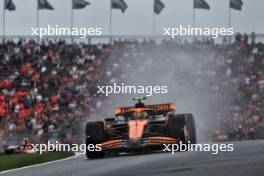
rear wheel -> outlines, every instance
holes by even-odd
[[[6,154],[15,154],[16,153],[16,149],[12,148],[13,149],[7,149],[3,152]]]
[[[184,114],[185,118],[185,123],[186,121],[185,126],[187,135],[186,133],[185,137],[186,135],[186,139],[187,141],[185,142],[190,141],[191,144],[195,144],[197,143],[196,132],[195,122],[194,118],[192,114]]]
[[[168,132],[169,136],[180,140],[181,141],[185,143],[188,143],[188,140],[191,144],[195,144],[197,142],[196,139],[196,135],[195,122],[192,114],[177,114],[175,115],[171,115],[168,120]]]
[[[104,140],[104,128],[102,123],[98,122],[88,122],[86,125],[86,146],[90,145],[91,144],[95,145],[98,144],[102,143]],[[104,152],[104,151],[89,151],[87,146],[86,153],[86,157],[89,158],[94,159],[99,158],[103,158],[105,153]]]

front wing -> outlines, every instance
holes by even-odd
[[[177,139],[169,137],[162,137],[156,136],[158,137],[151,137],[135,139],[131,140],[133,139],[126,140],[128,139],[121,139],[111,140],[101,143],[100,145],[102,149],[102,150],[106,151],[113,150],[124,150],[124,151],[136,149],[144,149],[151,148],[162,147],[164,143],[165,144],[172,144],[177,143]]]

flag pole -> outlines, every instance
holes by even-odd
[[[109,32],[110,38],[110,42],[112,42],[112,0],[110,0],[110,9],[109,14],[110,12],[109,17]]]
[[[229,5],[228,19],[228,28],[231,28],[231,9]],[[229,36],[229,44],[231,44],[231,36]]]
[[[152,33],[154,38],[156,32],[156,30],[155,32],[156,26],[156,16],[154,11],[153,12],[153,20]],[[153,7],[154,9],[153,10],[155,10],[155,0],[153,0],[154,4],[153,2]]]
[[[196,24],[195,25],[196,21],[196,16],[195,18],[196,13],[195,4],[195,0],[193,0],[193,14],[192,19],[193,17],[192,22],[192,27],[194,28]]]
[[[36,28],[39,28],[39,0],[37,0],[36,11]],[[39,38],[38,36],[37,43],[39,43]]]
[[[156,33],[156,16],[154,12],[153,17],[153,28],[152,31],[154,37]]]
[[[195,28],[196,24],[196,10],[193,5],[193,22],[192,27]],[[193,34],[193,41],[195,41],[195,37]]]
[[[192,24],[193,28],[195,28],[196,24],[196,11],[194,7],[193,10],[193,26]]]
[[[5,0],[3,2],[3,42],[5,42],[5,12],[6,8],[5,10],[6,3],[5,5]]]
[[[71,30],[73,28],[74,22],[74,17],[73,4],[73,0],[71,0],[72,4],[71,5]],[[74,41],[73,37],[72,36],[71,34],[71,43],[75,42]]]

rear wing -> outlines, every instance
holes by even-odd
[[[155,111],[159,114],[166,113],[166,112],[175,111],[176,109],[176,104],[174,103],[168,103],[164,104],[159,104],[151,105],[147,105],[143,108],[127,107],[119,107],[115,109],[115,113],[116,115],[121,114],[132,112],[136,112],[149,111]]]

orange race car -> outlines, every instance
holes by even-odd
[[[86,153],[87,158],[100,158],[110,154],[117,154],[124,152],[132,153],[159,150],[163,149],[163,144],[175,144],[180,142],[187,143],[188,141],[192,144],[196,143],[196,132],[194,119],[192,114],[174,114],[176,109],[176,105],[172,103],[151,105],[146,105],[141,101],[147,99],[144,97],[134,98],[137,102],[134,107],[126,107],[116,108],[116,113],[114,118],[107,118],[102,121],[91,121],[86,123],[86,144],[87,146],[91,144],[102,147],[100,151],[93,151],[87,150]]]

